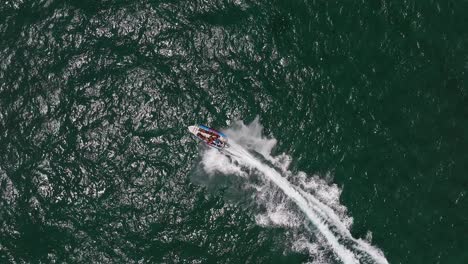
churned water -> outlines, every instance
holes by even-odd
[[[251,169],[257,170],[265,177],[263,182],[253,187],[258,191],[254,195],[254,200],[259,201],[266,207],[266,213],[260,214],[257,218],[258,224],[278,226],[283,226],[287,229],[297,229],[301,213],[305,214],[305,223],[309,222],[316,228],[315,232],[301,228],[291,239],[296,240],[293,244],[293,249],[305,250],[316,263],[329,263],[323,252],[330,252],[344,263],[388,263],[382,253],[367,242],[360,239],[354,239],[349,230],[352,220],[346,216],[346,208],[339,204],[339,196],[341,192],[336,185],[330,185],[316,177],[310,177],[301,172],[296,175],[287,170],[290,158],[284,154],[273,158],[270,153],[277,140],[261,138],[262,127],[256,118],[250,126],[246,126],[241,122],[236,125],[236,129],[225,132],[230,136],[229,148],[219,151],[211,148],[208,153],[202,153],[202,163],[204,168],[208,173],[221,172],[225,174],[236,174],[242,176],[253,174]],[[273,165],[263,162],[251,154],[249,150],[259,153],[268,161],[272,161]],[[305,237],[310,233],[320,236],[321,240]],[[294,211],[295,207],[300,209],[299,217]],[[278,188],[285,195],[276,195]],[[242,167],[250,169],[247,173],[243,172]],[[289,181],[285,176],[291,178],[295,183]],[[287,202],[292,202],[293,206],[288,206]],[[275,168],[275,164],[279,167],[279,171]],[[269,185],[270,181],[274,186]]]
[[[0,263],[395,263],[467,263],[468,183],[468,92],[467,88],[468,54],[468,1],[268,1],[228,0],[224,1],[30,0],[3,0],[0,6]],[[226,131],[233,145],[225,154],[207,149],[189,135],[187,125],[203,124]]]

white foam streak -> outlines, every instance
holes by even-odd
[[[245,168],[257,171],[264,175],[266,179],[275,184],[304,214],[317,230],[325,241],[340,260],[345,263],[355,263],[366,262],[384,264],[389,264],[382,252],[364,240],[353,238],[349,230],[352,223],[352,218],[346,215],[346,208],[338,202],[341,191],[336,185],[329,185],[324,181],[316,177],[310,178],[304,173],[293,176],[296,184],[291,183],[284,175],[292,176],[288,168],[291,158],[285,154],[275,157],[271,156],[271,152],[276,143],[276,139],[267,139],[262,136],[262,128],[257,119],[247,127],[241,122],[236,122],[236,128],[224,132],[229,136],[230,148],[224,149],[224,153],[232,159],[227,159],[224,155],[212,150],[208,151],[203,157],[202,163],[206,171],[210,173],[217,171],[228,174],[232,173],[238,175],[246,176]],[[261,200],[267,202],[267,216],[262,215],[255,217],[258,223],[263,225],[274,224],[292,228],[298,225],[299,221],[294,212],[282,202],[270,201],[268,195],[260,195]],[[316,254],[319,247],[315,244],[305,242],[307,238],[301,237],[294,244],[294,248],[307,250]],[[252,155],[247,149],[253,150],[259,153],[276,167],[281,169],[283,176],[278,170],[264,163]],[[268,190],[266,186],[254,186],[259,194]]]
[[[354,248],[358,250],[363,251],[370,255],[377,263],[381,263],[383,264],[388,262],[383,256],[382,252],[377,249],[373,247],[367,242],[361,239],[354,239],[346,225],[341,221],[339,217],[331,208],[327,206],[311,195],[303,191],[300,191],[303,196],[307,199],[312,208],[316,208],[317,213],[319,213],[321,217],[331,222],[334,226],[338,228],[340,235],[345,237],[355,243]]]
[[[272,168],[267,166],[260,162],[249,154],[242,157],[243,163],[260,171],[279,187],[284,193],[296,203],[300,210],[304,212],[313,225],[319,229],[321,234],[325,237],[327,241],[332,247],[337,256],[345,263],[358,263],[358,262],[353,253],[339,243],[337,238],[333,234],[325,224],[316,214],[308,204],[307,200],[297,191],[291,186],[291,184]],[[236,150],[240,147],[231,143],[231,150],[228,150],[236,154]]]

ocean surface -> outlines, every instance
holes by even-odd
[[[358,1],[309,0],[268,1],[228,0],[183,0],[179,1],[93,0],[3,0],[0,4],[0,263],[422,263],[468,263],[468,1],[394,1],[380,0]],[[224,131],[229,137],[230,147],[222,152],[207,148],[188,133],[187,126],[201,123]]]

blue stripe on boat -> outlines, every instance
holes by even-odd
[[[203,125],[199,125],[199,129],[200,128],[207,130],[210,130],[210,128]]]
[[[228,137],[224,134],[220,132],[206,126],[202,125],[198,125],[199,127],[200,128],[210,131],[218,133],[220,136],[227,138]]]

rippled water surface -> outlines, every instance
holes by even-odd
[[[3,0],[0,7],[0,262],[5,263],[309,263],[347,263],[338,250],[363,240],[373,250],[361,252],[381,252],[389,263],[467,263],[468,183],[468,76],[468,1],[298,1],[206,1],[111,1]],[[199,123],[241,134],[236,138],[253,156],[247,164],[208,151],[189,135],[186,126]],[[304,213],[299,200],[291,199],[292,189],[267,181],[278,179],[269,168],[281,174],[308,203],[324,202],[315,208],[317,222]],[[265,129],[231,130],[238,119]],[[373,259],[352,251],[360,262],[373,263]],[[327,240],[327,227],[333,235]]]

